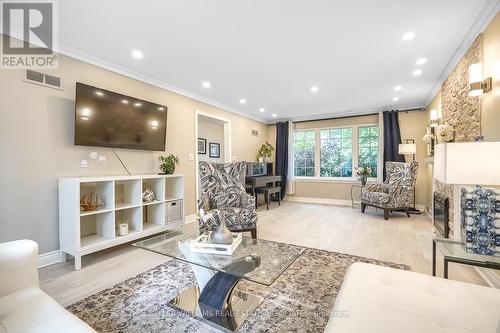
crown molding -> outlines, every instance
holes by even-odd
[[[482,33],[500,10],[500,0],[488,0],[479,15],[471,26],[445,68],[440,75],[425,99],[425,105],[429,105],[432,100],[436,95],[447,78],[458,63],[463,57],[470,46],[480,33]]]

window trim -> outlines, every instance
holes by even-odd
[[[314,148],[315,160],[315,176],[294,176],[295,180],[302,182],[322,182],[353,183],[359,183],[358,177],[355,174],[355,169],[358,165],[359,153],[359,127],[379,126],[379,139],[377,169],[377,177],[368,177],[368,182],[376,182],[381,179],[382,165],[380,156],[383,152],[383,148],[380,143],[382,134],[379,122],[375,122],[373,123],[366,123],[347,125],[308,128],[300,129],[295,129],[294,133],[308,131],[315,131],[315,144]],[[341,129],[343,128],[351,128],[353,132],[352,139],[353,168],[352,177],[320,177],[320,159],[321,139],[320,132],[321,130],[336,129]],[[295,161],[295,157],[293,155],[293,161]],[[295,152],[295,148],[294,146],[293,152]]]

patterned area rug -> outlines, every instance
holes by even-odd
[[[245,281],[238,284],[238,290],[265,296],[264,302],[243,322],[237,332],[323,332],[346,271],[353,262],[363,262],[403,269],[409,269],[405,265],[314,249],[306,249],[300,257],[269,287]],[[189,265],[175,260],[170,260],[165,263],[69,306],[68,310],[86,322],[98,332],[158,332],[222,332],[215,328],[168,306],[168,301],[187,288],[195,283],[195,277]]]

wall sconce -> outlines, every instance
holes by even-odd
[[[493,78],[489,77],[483,80],[482,65],[481,63],[471,64],[469,68],[469,96],[476,97],[489,92],[492,88],[492,79]]]
[[[430,114],[430,126],[433,127],[437,127],[439,124],[439,114],[438,110],[434,109],[431,109]]]

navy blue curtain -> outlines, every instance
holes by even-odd
[[[288,174],[288,122],[280,122],[276,124],[276,161],[275,174],[281,176],[281,195],[283,199],[286,192],[286,186]]]
[[[383,175],[385,181],[386,175],[385,161],[390,161],[405,162],[404,156],[398,153],[399,145],[401,142],[401,137],[397,111],[383,111],[384,135],[384,142]]]

